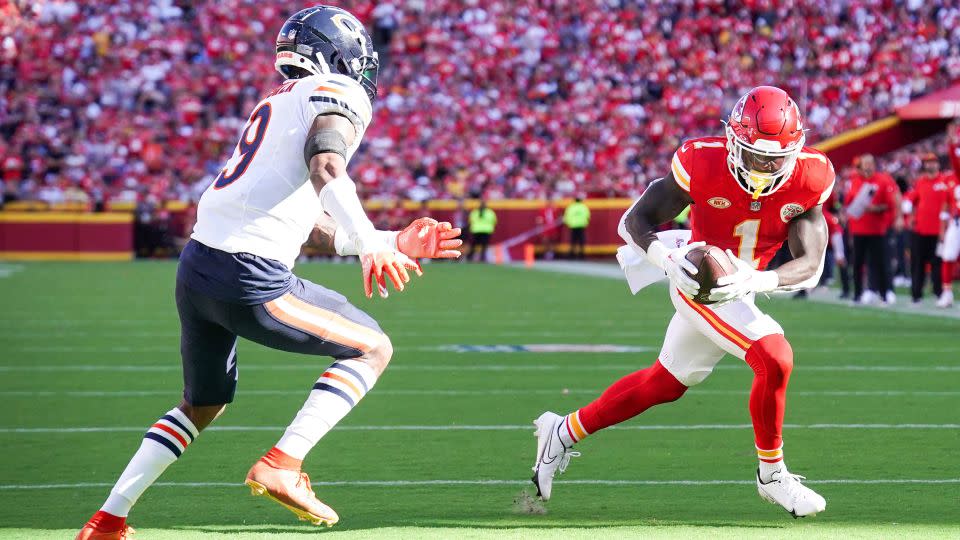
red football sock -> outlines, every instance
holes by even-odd
[[[120,517],[101,510],[93,515],[88,522],[88,524],[94,527],[97,531],[104,532],[113,532],[122,530],[126,524],[126,517]]]
[[[302,466],[302,460],[291,457],[276,447],[274,447],[261,458],[261,461],[274,468],[300,471]]]
[[[954,268],[955,262],[942,261],[942,270],[941,274],[942,278],[942,283],[944,290],[952,290],[952,285],[954,272]]]
[[[579,418],[583,428],[589,433],[617,424],[638,415],[650,407],[679,399],[687,388],[662,366],[658,360],[652,366],[623,377],[612,385],[596,400],[579,410]]]
[[[782,429],[784,417],[786,389],[793,364],[793,353],[791,347],[782,334],[772,334],[755,341],[747,352],[745,359],[755,373],[749,401],[749,406],[755,433],[755,441],[758,449],[774,450],[782,447]]]

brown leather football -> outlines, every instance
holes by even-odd
[[[691,249],[686,255],[686,259],[695,265],[698,269],[698,273],[693,277],[700,285],[699,293],[692,299],[697,303],[707,305],[714,303],[708,299],[711,290],[717,286],[717,280],[722,277],[736,272],[736,268],[726,253],[718,247],[707,245]]]

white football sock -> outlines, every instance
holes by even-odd
[[[275,447],[291,457],[302,460],[307,454],[327,432],[349,413],[377,381],[377,374],[367,363],[357,360],[340,360],[329,367],[318,380],[303,406]]]
[[[764,450],[757,448],[759,463],[758,471],[761,482],[766,483],[771,481],[773,473],[780,471],[787,471],[783,459],[783,452],[782,447],[774,450]]]
[[[189,444],[198,436],[199,432],[188,418],[175,407],[149,428],[138,451],[134,455],[121,475],[101,509],[110,514],[121,517],[126,517],[132,507],[143,493],[164,471],[169,465],[176,461]]]
[[[571,413],[565,416],[561,425],[558,430],[559,438],[565,448],[571,448],[574,444],[578,442],[588,435],[580,422],[579,410]]]

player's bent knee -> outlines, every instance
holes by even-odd
[[[369,364],[376,372],[378,376],[385,370],[391,359],[393,354],[393,349],[392,342],[386,334],[382,334],[380,339],[368,352],[364,354],[361,360]]]
[[[757,374],[776,379],[787,379],[791,373],[793,366],[793,354],[792,347],[782,334],[770,334],[753,343],[747,354],[747,361]]]
[[[688,388],[692,385],[679,378],[667,368],[658,360],[651,367],[651,378],[656,384],[658,390],[660,403],[672,402],[677,400],[682,397]]]
[[[185,401],[183,401],[177,406],[190,420],[198,431],[202,431],[226,410],[226,404],[221,404],[205,406],[198,406],[192,405]]]

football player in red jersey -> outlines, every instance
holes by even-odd
[[[793,364],[793,353],[780,325],[753,304],[756,293],[797,290],[814,286],[820,277],[829,233],[821,205],[830,195],[835,177],[832,164],[822,153],[804,146],[805,138],[799,109],[784,91],[766,86],[755,88],[740,99],[732,111],[724,137],[697,138],[685,142],[675,154],[667,177],[652,183],[621,221],[620,232],[635,254],[667,275],[670,281],[670,295],[677,312],[669,323],[660,355],[653,365],[618,380],[592,403],[563,417],[548,411],[536,420],[538,447],[533,479],[543,500],[550,498],[553,476],[568,466],[572,445],[592,433],[634,417],[653,405],[678,400],[688,388],[703,381],[727,352],[747,362],[755,374],[749,400],[759,464],[755,479],[761,497],[780,505],[796,517],[811,516],[825,509],[825,499],[801,483],[802,477],[788,472],[783,460],[782,433],[786,388]],[[725,249],[738,271],[719,279],[709,298],[716,302],[705,306],[692,300],[700,285],[690,276],[698,271],[685,257],[691,247],[705,243]],[[691,204],[692,242],[677,248],[657,238],[656,227],[670,220]],[[785,240],[795,258],[772,271],[764,269]]]

